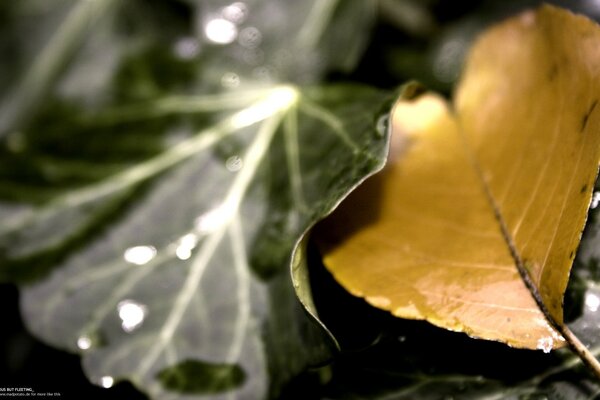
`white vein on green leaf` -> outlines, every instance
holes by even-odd
[[[222,204],[224,212],[219,226],[205,238],[193,261],[184,284],[176,298],[173,306],[160,332],[156,341],[139,364],[136,372],[138,376],[145,376],[172,338],[201,281],[214,253],[237,215],[240,206],[246,192],[255,175],[262,160],[266,154],[283,116],[282,113],[297,102],[298,93],[292,88],[282,88],[277,93],[277,97],[270,103],[261,105],[267,113],[254,109],[253,114],[237,115],[239,119],[256,118],[254,113],[258,113],[263,121],[254,140],[251,144],[244,157],[245,163],[244,167],[236,177],[229,189]]]
[[[37,57],[14,92],[13,96],[7,96],[10,102],[5,104],[0,112],[0,138],[8,133],[13,124],[17,123],[41,98],[54,80],[65,63],[75,51],[87,32],[93,27],[93,23],[121,2],[114,0],[87,0],[85,1],[77,1],[43,50]]]
[[[40,223],[52,217],[63,210],[82,205],[117,193],[121,191],[132,187],[178,164],[192,156],[212,146],[230,134],[261,121],[280,110],[281,93],[287,93],[295,90],[285,86],[267,90],[263,99],[239,111],[208,128],[202,130],[193,137],[180,143],[158,156],[130,168],[99,183],[69,193],[57,199],[41,209],[35,210],[10,224],[0,228],[0,234],[17,230],[29,224]],[[60,242],[63,238],[57,235],[56,242]]]
[[[298,34],[297,39],[300,48],[307,49],[313,49],[317,46],[333,16],[335,10],[338,4],[339,0],[316,0],[304,25]]]

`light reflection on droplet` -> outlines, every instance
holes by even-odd
[[[157,252],[156,248],[152,246],[144,246],[136,246],[126,249],[123,256],[126,261],[133,264],[138,265],[142,265],[146,264],[152,260],[156,256]]]
[[[221,81],[221,85],[225,88],[231,89],[234,88],[238,87],[240,83],[240,77],[235,73],[231,72],[227,72],[222,76]]]
[[[592,312],[597,312],[600,307],[600,299],[597,295],[592,293],[587,293],[585,299],[585,304],[588,309]]]
[[[146,306],[142,304],[132,300],[124,300],[119,302],[117,306],[118,314],[122,322],[121,324],[122,328],[125,332],[129,333],[141,326],[145,318],[147,311]]]
[[[236,155],[229,157],[226,161],[226,168],[231,172],[236,172],[242,169],[243,165],[243,161],[241,157],[237,155]]]
[[[540,338],[537,343],[537,349],[541,350],[545,353],[549,353],[552,350],[554,341],[552,337],[543,337],[545,338]]]
[[[186,260],[190,258],[193,250],[196,246],[198,242],[198,239],[196,235],[192,233],[185,235],[178,241],[177,249],[176,247],[175,253],[177,257],[182,260]]]
[[[237,37],[238,31],[236,25],[232,22],[226,19],[220,18],[216,18],[207,22],[205,26],[205,34],[208,39],[213,42],[217,44],[229,44],[233,42]]]
[[[593,209],[597,208],[600,202],[600,193],[599,191],[595,191],[597,192],[594,192],[591,202],[591,209]]]
[[[77,340],[77,345],[79,349],[83,350],[87,350],[91,348],[92,344],[92,339],[88,336],[87,336],[83,335],[85,336],[80,336]]]
[[[103,376],[100,380],[101,386],[105,388],[109,388],[113,386],[114,384],[114,378],[110,376]]]
[[[235,2],[230,5],[223,8],[221,14],[224,18],[232,22],[237,24],[241,24],[247,17],[248,13],[248,9],[245,3],[241,2]]]
[[[187,60],[192,59],[198,55],[200,48],[199,44],[197,39],[193,37],[183,37],[176,41],[174,48],[174,52],[176,56],[182,59]]]
[[[253,27],[246,27],[240,31],[238,40],[240,44],[244,47],[251,49],[254,49],[261,45],[262,39],[262,34],[257,28]]]

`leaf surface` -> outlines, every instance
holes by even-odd
[[[95,383],[104,386],[128,379],[151,397],[161,399],[195,398],[258,399],[277,396],[282,387],[308,367],[330,357],[330,341],[307,317],[296,298],[287,269],[291,246],[306,229],[327,214],[356,183],[384,163],[388,134],[376,130],[377,117],[389,108],[388,93],[360,86],[300,87],[280,82],[317,83],[333,70],[351,70],[364,48],[375,11],[373,4],[330,1],[233,2],[226,0],[199,2],[160,2],[99,0],[87,4],[66,0],[38,34],[27,36],[27,52],[19,50],[19,78],[10,75],[0,110],[0,196],[0,214],[5,218],[0,229],[0,280],[21,284],[21,313],[30,332],[48,344],[81,354],[85,373]],[[35,13],[1,29],[19,37],[42,19]],[[207,32],[212,22],[223,23],[227,16],[231,43],[224,43]],[[45,10],[49,5],[26,0],[6,7],[18,15],[20,8]]]
[[[489,30],[474,44],[455,98],[453,113],[441,98],[427,94],[411,102],[400,100],[392,114],[396,146],[387,170],[366,182],[317,230],[316,239],[324,255],[324,263],[347,290],[374,305],[402,318],[423,319],[448,329],[467,332],[470,336],[502,341],[516,347],[549,349],[563,346],[563,338],[551,326],[547,316],[556,324],[562,324],[563,296],[586,217],[598,165],[600,145],[600,113],[596,108],[600,86],[600,29],[590,20],[547,6],[509,20]]]

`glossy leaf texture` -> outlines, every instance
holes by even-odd
[[[563,296],[589,207],[600,154],[600,114],[597,110],[600,60],[600,28],[590,20],[546,5],[495,26],[482,35],[471,51],[451,111],[442,99],[429,94],[409,102],[400,100],[393,112],[393,129],[399,143],[386,171],[367,181],[315,233],[326,266],[349,292],[364,298],[371,304],[403,318],[424,319],[447,329],[465,332],[474,337],[502,341],[516,347],[549,350],[563,345],[564,340],[547,320],[559,325],[563,322]]]
[[[341,196],[365,174],[382,166],[386,145],[385,136],[377,132],[374,119],[387,97],[370,89],[336,87],[300,93],[290,86],[273,89],[265,99],[236,113],[184,144],[140,166],[149,166],[185,148],[189,158],[161,175],[114,223],[97,234],[88,243],[68,256],[63,263],[45,278],[22,287],[22,312],[29,329],[54,346],[81,352],[86,373],[99,384],[104,376],[130,380],[157,399],[173,392],[160,385],[163,370],[190,361],[226,365],[242,370],[245,380],[235,379],[236,386],[223,391],[223,396],[262,398],[267,395],[272,379],[284,381],[309,363],[318,361],[328,343],[319,341],[319,333],[303,318],[286,273],[286,260],[295,239],[313,222],[331,210]],[[218,154],[217,147],[235,138],[239,149],[227,155]],[[39,233],[63,221],[58,213],[50,220],[40,219]],[[322,173],[323,162],[327,163],[327,173]],[[110,178],[98,187],[112,182]]]
[[[1,109],[0,214],[5,218],[0,229],[0,278],[21,284],[21,312],[29,331],[50,345],[82,354],[84,370],[92,382],[106,387],[119,380],[129,380],[153,398],[265,398],[277,396],[283,386],[310,365],[328,359],[332,343],[306,316],[296,297],[289,278],[288,259],[294,242],[308,227],[328,213],[363,177],[382,167],[388,143],[388,134],[376,129],[378,119],[391,105],[387,93],[358,85],[315,86],[303,89],[279,81],[316,82],[326,73],[354,64],[368,36],[356,26],[369,27],[373,5],[350,7],[344,2],[189,2],[197,17],[192,22],[180,17],[183,2],[147,2],[101,0],[83,3],[65,1],[36,37],[44,42],[22,58],[36,65],[5,94]],[[235,40],[228,43],[209,29],[211,21],[225,19]],[[322,57],[341,38],[353,38],[348,52]],[[24,13],[33,20],[38,11],[33,3]],[[281,21],[290,21],[292,12],[294,24],[271,24],[273,14]],[[276,40],[279,34],[302,47]],[[311,51],[301,65],[293,60]]]

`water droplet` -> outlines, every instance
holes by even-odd
[[[243,161],[241,157],[237,155],[229,157],[226,161],[226,168],[231,172],[236,172],[242,169],[243,165]]]
[[[187,60],[192,59],[199,54],[200,47],[199,43],[197,39],[193,37],[182,37],[175,42],[174,48],[174,52],[177,57],[181,59]]]
[[[227,72],[222,76],[221,81],[221,85],[225,88],[231,89],[234,88],[238,87],[240,83],[240,77],[235,73],[231,72]]]
[[[77,345],[79,349],[83,350],[87,350],[91,348],[92,346],[92,340],[89,336],[85,335],[81,335],[77,340]]]
[[[125,332],[129,333],[133,331],[141,326],[146,316],[147,312],[147,307],[144,305],[135,301],[127,299],[122,301],[118,303],[117,307],[118,315],[122,322],[121,324],[122,328]]]
[[[552,337],[543,337],[545,338],[540,338],[537,343],[537,349],[541,350],[545,353],[549,353],[552,350],[554,341]]]
[[[248,9],[245,3],[241,2],[235,2],[230,5],[223,8],[221,12],[222,17],[236,24],[240,24],[245,21],[248,15]]]
[[[103,376],[100,380],[100,382],[101,386],[105,388],[109,388],[113,386],[114,384],[114,378],[111,376]]]
[[[596,312],[600,306],[600,297],[593,293],[587,293],[585,299],[585,304],[588,309],[592,312]]]
[[[401,343],[403,343],[407,340],[406,336],[398,336],[397,340]]]
[[[389,114],[384,114],[377,120],[376,127],[376,134],[378,138],[383,138],[386,134],[388,130],[389,124]]]
[[[599,203],[600,203],[600,193],[599,191],[595,191],[597,192],[594,192],[591,202],[591,209],[593,209],[597,208]]]
[[[244,47],[250,49],[254,49],[260,46],[262,42],[262,33],[257,28],[253,27],[247,27],[242,29],[239,35],[238,42]]]
[[[216,19],[209,20],[206,24],[204,30],[207,39],[216,44],[229,44],[233,42],[237,38],[238,32],[236,25],[232,22],[226,19],[220,18],[214,18]]]
[[[198,240],[197,236],[192,233],[185,235],[179,239],[175,252],[176,256],[182,260],[186,260],[190,258],[192,254],[192,250],[196,247]]]
[[[138,265],[142,265],[146,264],[152,260],[156,256],[157,252],[156,248],[152,246],[143,245],[141,246],[136,246],[126,249],[123,256],[126,261],[132,264]]]

